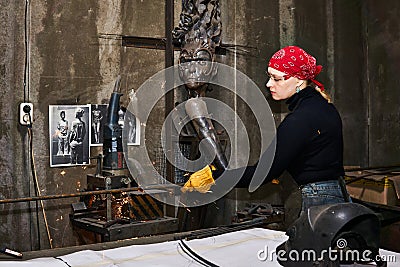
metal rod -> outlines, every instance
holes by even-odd
[[[366,177],[376,174],[382,175],[391,173],[396,169],[400,168],[400,165],[394,165],[390,166],[370,167],[364,168],[360,168],[346,169],[345,172],[361,171],[376,170],[376,172],[368,172],[360,176],[352,177],[353,176],[347,174],[346,177],[347,178],[345,184],[347,185],[358,181]]]
[[[356,171],[370,170],[375,169],[393,169],[400,168],[400,164],[395,165],[379,166],[362,167],[348,168],[345,169],[345,172]]]
[[[157,49],[164,50],[165,48],[165,42],[166,41],[161,38],[147,38],[132,36],[122,36],[122,46],[128,46],[142,48],[153,49]]]
[[[102,190],[88,191],[76,193],[67,194],[45,195],[38,196],[34,197],[26,197],[10,199],[2,199],[0,200],[0,204],[10,203],[23,202],[35,201],[42,200],[57,199],[66,198],[79,197],[88,195],[109,194],[126,192],[143,190],[143,188],[136,187],[133,187],[129,188],[124,188],[116,189]],[[149,189],[166,189],[167,185],[159,185],[161,186],[148,187],[144,190]]]
[[[166,39],[165,37],[159,38],[150,37],[130,36],[122,36],[122,46],[125,47],[145,48],[148,49],[165,50],[166,48]],[[227,48],[234,47],[238,45],[226,44],[221,43],[221,45],[216,48],[215,54],[220,55],[226,55],[227,51]],[[180,50],[180,47],[178,47],[172,44],[173,46],[173,50],[178,51]]]

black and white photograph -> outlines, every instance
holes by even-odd
[[[91,107],[91,131],[90,146],[102,146],[103,142],[103,137],[104,127],[107,117],[107,109],[108,105],[106,104],[92,104]]]
[[[124,127],[126,127],[127,141],[127,145],[140,145],[140,123],[139,119],[128,110],[127,110],[125,114],[125,122]]]
[[[91,105],[49,105],[49,125],[50,147],[50,167],[85,165],[89,164],[90,151],[89,146],[89,139],[91,134],[90,123]]]

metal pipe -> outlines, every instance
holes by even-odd
[[[174,65],[174,47],[172,41],[172,35],[174,19],[174,0],[165,0],[165,41],[166,39],[165,48],[165,68],[168,69]],[[174,81],[173,72],[171,74],[166,76],[166,83],[165,87],[167,91],[165,97],[165,119],[170,114],[174,107],[174,92],[168,90],[174,86],[173,81]],[[172,125],[167,119],[165,124],[166,134],[166,152],[164,152],[169,154],[169,158],[172,158],[174,152],[173,147],[172,141],[170,137],[172,133]],[[171,182],[175,182],[175,170],[173,165],[167,160],[166,165],[166,175],[167,180]]]

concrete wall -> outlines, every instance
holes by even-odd
[[[27,136],[27,131],[19,126],[17,119],[17,104],[23,100],[24,96],[23,84],[24,76],[24,44],[22,40],[24,39],[24,24],[20,22],[18,18],[22,18],[24,13],[23,5],[22,1],[1,1],[0,6],[0,93],[2,97],[0,104],[0,168],[1,172],[0,185],[0,198],[11,198],[21,196],[28,195],[30,190],[29,179],[29,160]],[[30,249],[30,243],[31,225],[29,205],[26,202],[21,204],[5,205],[0,206],[0,234],[2,238],[2,244],[7,245],[16,245],[21,240],[25,240],[26,244],[17,245],[26,249]]]
[[[375,1],[370,0],[364,5],[362,14],[365,21],[364,26],[367,31],[364,49],[367,60],[365,66],[368,81],[367,86],[368,112],[369,116],[368,157],[369,164],[373,166],[377,166],[399,164],[400,152],[400,136],[399,132],[400,118],[400,92],[399,88],[400,82],[400,78],[398,74],[400,67],[400,53],[399,46],[400,42],[399,27],[399,18],[394,11],[400,9],[400,2],[392,0],[386,1],[384,6],[377,5]]]
[[[164,51],[121,47],[120,35],[164,37],[164,1],[122,0],[94,0],[30,1],[27,23],[30,71],[24,88],[25,44],[25,0],[0,2],[0,107],[0,198],[13,198],[34,195],[30,163],[30,152],[27,129],[18,124],[18,103],[31,101],[34,105],[33,152],[41,193],[45,195],[77,192],[86,187],[86,175],[95,172],[95,167],[49,168],[49,143],[48,106],[52,104],[68,104],[107,103],[117,75],[122,74],[123,103],[128,103],[127,94],[130,89],[136,89],[149,77],[164,67]],[[221,0],[223,30],[222,39],[223,44],[236,45],[237,53],[230,51],[218,60],[244,72],[263,90],[265,82],[266,59],[283,45],[298,44],[317,57],[318,62],[326,67],[320,78],[333,97],[336,105],[343,118],[345,143],[345,164],[354,166],[385,165],[397,163],[400,154],[399,143],[400,118],[398,64],[399,20],[395,13],[399,5],[398,1],[326,0],[237,0],[233,1]],[[40,230],[37,234],[36,203],[2,204],[0,208],[0,237],[4,245],[23,251],[49,247],[40,204],[38,214]],[[81,244],[69,222],[70,205],[79,199],[62,199],[44,201],[53,247],[61,247]],[[233,211],[243,205],[243,200],[282,202],[287,191],[286,180],[278,187],[269,186],[252,195],[238,189],[227,196],[228,201],[219,204],[224,210],[216,222],[228,222]],[[160,132],[151,125],[158,125],[164,114],[164,104],[160,102],[154,111],[153,121],[148,122],[149,132]],[[270,101],[278,123],[286,111],[285,105]],[[252,149],[257,150],[258,136],[255,127],[250,127]],[[179,18],[180,1],[175,1],[175,26]],[[246,107],[238,105],[238,113],[250,118]],[[213,94],[227,102],[233,101],[233,96]],[[101,151],[93,147],[90,154],[95,155]],[[250,126],[254,125],[254,118],[245,122]],[[156,150],[157,144],[151,146]]]
[[[0,193],[2,198],[14,198],[34,195],[34,191],[31,174],[27,129],[18,124],[18,104],[22,102],[32,102],[34,106],[33,141],[33,151],[39,185],[42,195],[73,193],[86,188],[86,175],[95,172],[95,164],[85,167],[49,168],[49,122],[48,106],[67,104],[108,103],[117,75],[122,74],[123,105],[128,105],[128,90],[137,89],[145,79],[163,68],[164,52],[158,51],[122,50],[120,35],[133,35],[153,37],[164,36],[164,1],[91,1],[31,1],[27,12],[29,62],[30,66],[29,81],[24,89],[25,31],[25,1],[1,1],[1,73],[1,129],[0,142],[1,188]],[[22,251],[50,247],[40,206],[38,211],[40,230],[38,235],[36,219],[36,206],[34,202],[30,206],[26,203],[1,205],[1,225],[0,234],[3,244]],[[69,221],[72,203],[79,199],[69,199],[49,200],[44,202],[53,247],[77,245],[81,242],[74,233]],[[98,155],[100,148],[92,148],[91,155]]]

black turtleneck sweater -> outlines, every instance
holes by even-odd
[[[343,148],[342,125],[340,116],[333,104],[328,103],[313,87],[307,87],[294,95],[287,100],[288,108],[290,112],[281,123],[277,129],[276,146],[275,154],[273,162],[264,184],[279,176],[286,170],[290,173],[298,185],[303,185],[308,183],[336,179],[340,176],[344,175],[343,162]],[[236,187],[247,187],[251,180],[254,172],[257,165],[247,167],[243,176]],[[260,160],[264,160],[262,156]]]

